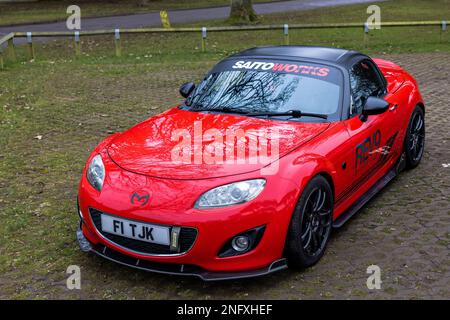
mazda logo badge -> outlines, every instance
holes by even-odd
[[[130,200],[132,204],[143,206],[147,204],[150,198],[149,192],[143,191],[138,192],[136,191],[132,193]]]

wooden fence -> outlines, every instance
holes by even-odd
[[[37,32],[14,32],[6,35],[0,38],[0,68],[3,69],[5,61],[4,57],[8,56],[9,60],[13,62],[17,62],[14,40],[16,38],[27,38],[28,54],[30,59],[35,59],[35,54],[33,40],[34,37],[70,37],[74,40],[75,55],[80,55],[81,51],[80,38],[84,36],[101,36],[110,35],[114,36],[115,42],[115,52],[116,56],[120,57],[122,51],[120,38],[122,34],[162,33],[198,33],[201,37],[201,46],[203,53],[206,49],[206,43],[207,33],[214,32],[258,31],[267,30],[280,30],[283,34],[285,46],[289,44],[289,30],[306,29],[360,28],[364,33],[364,42],[367,43],[370,30],[368,23],[333,23],[329,24],[300,24],[237,26],[218,27],[176,28],[151,28],[129,29],[96,30],[88,31]],[[408,27],[435,26],[440,28],[441,33],[447,30],[448,21],[411,21],[409,22],[383,22],[378,25],[383,28],[392,27]],[[5,43],[7,43],[7,55],[4,51]]]

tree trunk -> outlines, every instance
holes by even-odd
[[[138,5],[142,7],[145,7],[149,5],[149,0],[139,0]]]
[[[230,17],[231,20],[239,22],[252,22],[257,20],[258,18],[253,8],[252,1],[253,0],[231,0],[231,4]]]

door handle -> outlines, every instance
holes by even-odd
[[[389,111],[393,111],[397,109],[398,105],[399,104],[394,104],[393,106],[392,104],[390,108],[389,106]]]

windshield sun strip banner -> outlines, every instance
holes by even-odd
[[[211,70],[209,74],[228,71],[254,71],[259,72],[282,73],[310,77],[311,77],[340,85],[342,85],[342,74],[340,70],[335,67],[306,62],[278,61],[258,59],[257,60],[245,59],[240,60],[236,59],[228,59],[219,63]]]
[[[236,69],[257,70],[278,72],[295,73],[299,73],[309,75],[313,75],[321,77],[325,77],[329,75],[330,69],[326,67],[307,65],[303,64],[299,65],[300,64],[277,63],[273,62],[253,61],[236,61],[232,68],[232,69]]]

